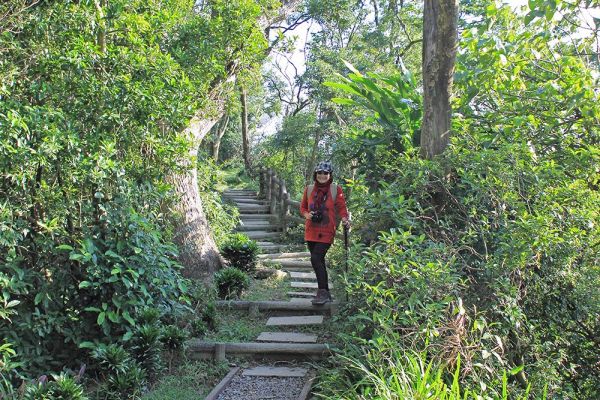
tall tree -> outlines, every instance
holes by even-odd
[[[243,156],[245,168],[247,172],[251,172],[250,153],[249,139],[248,116],[247,93],[245,86],[240,85],[239,89],[240,93],[241,115],[241,130],[242,140]]]
[[[245,53],[256,46],[253,42],[257,40],[253,33],[260,31],[263,35],[268,32],[269,26],[286,18],[300,4],[302,0],[283,0],[278,10],[271,10],[258,20],[254,29],[249,33],[250,37],[238,44],[237,48],[231,50],[231,59],[224,74],[211,84],[212,88],[204,107],[198,110],[186,128],[181,132],[181,136],[191,141],[189,156],[180,161],[180,168],[166,179],[173,184],[174,190],[178,198],[175,208],[179,218],[175,230],[175,238],[180,250],[180,261],[185,267],[184,273],[188,276],[205,277],[219,268],[222,264],[222,260],[211,234],[198,189],[196,164],[191,161],[197,159],[198,147],[206,135],[223,114],[225,110],[227,87],[237,79]],[[229,43],[229,47],[236,45]]]
[[[229,114],[225,113],[223,117],[222,117],[214,134],[214,138],[212,144],[212,154],[214,162],[217,163],[219,159],[219,152],[222,139],[227,129],[229,121]]]
[[[450,101],[457,46],[458,0],[426,0],[424,4],[423,21],[423,119],[421,133],[421,155],[429,159],[443,152],[449,142],[451,123],[451,108]]]

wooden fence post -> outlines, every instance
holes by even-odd
[[[265,182],[266,184],[265,199],[270,202],[271,198],[272,180],[273,171],[269,168],[266,173],[266,177]]]
[[[277,199],[279,195],[279,190],[276,190],[275,184],[279,184],[279,180],[276,175],[273,175],[272,186],[270,203],[269,204],[269,213],[271,214],[275,214],[276,212],[277,203]]]
[[[290,211],[290,205],[289,201],[290,197],[284,182],[283,186],[282,203],[281,218],[281,223],[282,231],[285,235],[287,233],[288,217],[288,215]]]
[[[264,198],[265,190],[265,168],[260,168],[259,173],[259,190],[258,197],[260,198]]]
[[[279,215],[279,220],[280,224],[282,227],[282,229],[284,229],[284,225],[285,201],[284,196],[286,192],[285,183],[282,178],[281,180],[280,178],[279,183],[278,199]]]

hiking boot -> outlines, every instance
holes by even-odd
[[[324,289],[318,289],[318,290],[315,297],[313,298],[312,303],[314,305],[322,305],[332,300],[328,290]]]

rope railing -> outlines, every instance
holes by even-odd
[[[260,170],[259,191],[259,197],[264,199],[268,202],[270,214],[276,215],[280,227],[282,232],[286,233],[291,224],[303,224],[305,220],[299,216],[291,214],[291,210],[298,210],[300,206],[300,202],[291,199],[286,187],[286,183],[283,179],[278,177],[276,173],[270,168],[263,168]]]

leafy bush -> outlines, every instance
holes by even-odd
[[[66,375],[67,374],[62,374],[55,377],[53,381],[47,382],[43,381],[39,382],[34,385],[27,385],[23,397],[24,400],[85,400],[89,399],[84,394],[82,386],[76,382],[74,378]]]
[[[161,334],[161,341],[168,350],[182,350],[185,342],[189,337],[189,335],[187,331],[175,325],[169,325],[164,327],[163,328]]]
[[[92,352],[92,358],[98,363],[98,370],[102,381],[100,385],[96,390],[96,397],[100,399],[132,399],[139,398],[146,382],[146,373],[140,364],[134,360],[128,352],[121,346],[115,344],[105,345],[102,344],[95,347]]]
[[[226,185],[221,176],[219,168],[210,157],[205,157],[198,163],[198,183],[203,206],[203,210],[210,225],[214,240],[218,246],[225,242],[230,234],[239,222],[239,209],[233,205],[223,202],[219,191]]]
[[[161,329],[159,325],[155,324],[144,324],[136,330],[131,340],[130,346],[132,356],[139,364],[143,368],[149,379],[154,379],[162,369],[161,354]]]
[[[191,332],[194,337],[201,337],[205,335],[208,331],[209,330],[208,325],[202,318],[194,319],[191,323]]]
[[[242,291],[249,287],[249,278],[247,274],[236,268],[230,267],[221,270],[216,273],[214,277],[215,285],[216,285],[219,296],[224,299],[229,299],[238,297],[241,295]]]
[[[221,247],[220,252],[228,261],[230,266],[246,272],[250,272],[254,270],[256,266],[257,258],[259,252],[259,248],[256,242],[248,238],[245,234],[240,233],[230,234]]]

